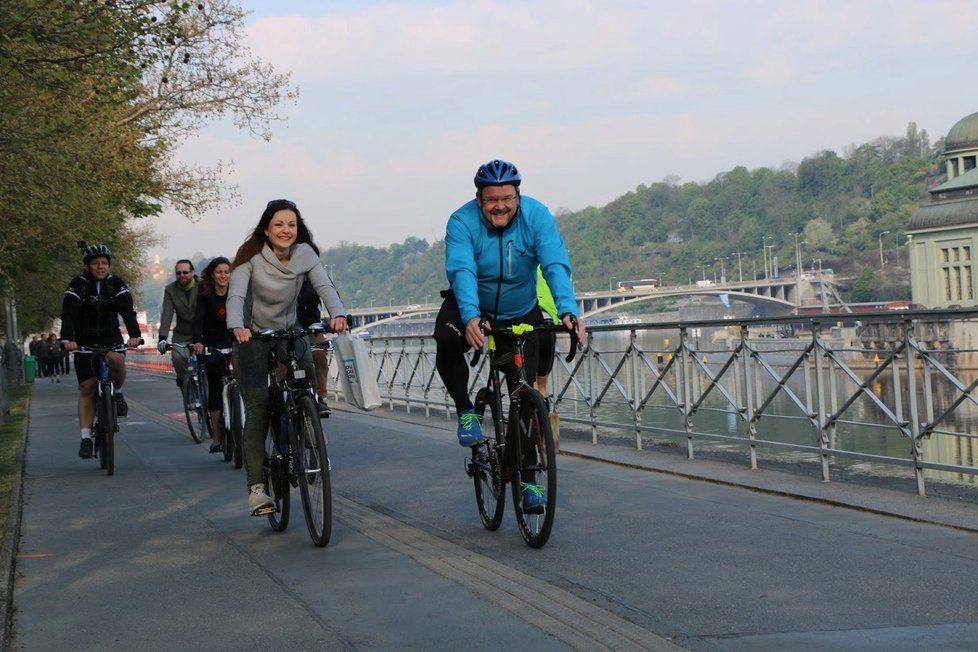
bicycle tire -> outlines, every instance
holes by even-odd
[[[234,469],[241,469],[243,464],[242,444],[244,415],[239,390],[236,383],[228,387],[228,404],[230,411],[230,431],[227,438],[230,443],[232,450],[232,461]]]
[[[296,402],[296,412],[292,427],[294,431],[293,448],[297,462],[296,470],[306,523],[312,542],[318,547],[325,547],[331,538],[332,518],[331,484],[328,452],[317,406],[310,395],[302,395]]]
[[[498,529],[501,523],[505,506],[504,493],[505,484],[502,480],[501,461],[498,452],[502,434],[500,406],[495,394],[484,387],[477,394],[475,404],[476,411],[482,419],[482,430],[487,439],[486,443],[472,448],[472,457],[469,467],[469,472],[473,479],[476,500],[481,522],[487,530],[494,531]]]
[[[230,436],[230,409],[231,403],[225,400],[222,394],[222,409],[220,417],[218,420],[218,426],[221,431],[221,454],[225,463],[230,462],[233,457],[233,443]],[[228,414],[224,413],[227,408]],[[226,389],[230,390],[230,386]]]
[[[98,398],[100,412],[98,437],[101,441],[99,455],[101,468],[105,470],[108,476],[114,475],[114,434],[116,427],[116,406],[111,393],[111,389],[108,385]]]
[[[290,517],[290,483],[288,477],[287,459],[280,459],[274,441],[274,434],[270,432],[266,439],[266,459],[264,469],[264,481],[267,493],[273,500],[275,504],[275,510],[266,516],[273,531],[282,532],[287,528]]]
[[[203,389],[200,375],[195,380],[191,372],[184,375],[183,388],[183,397],[185,416],[190,434],[195,443],[201,443],[209,432],[208,416]]]
[[[105,470],[106,466],[105,458],[102,454],[103,443],[102,428],[102,424],[105,420],[104,413],[104,407],[96,391],[95,404],[95,411],[92,428],[92,433],[93,455],[99,462],[100,469]]]
[[[548,541],[553,524],[556,499],[556,458],[552,431],[550,426],[549,415],[544,399],[536,390],[524,386],[518,390],[518,414],[513,414],[514,440],[512,496],[519,530],[525,542],[532,548],[540,548]],[[546,496],[542,513],[527,513],[522,504],[522,484],[531,481],[540,485]],[[527,432],[534,448],[534,462],[528,466],[524,466],[522,450]]]
[[[221,443],[221,450],[223,461],[226,463],[231,462],[233,458],[233,443],[231,440],[229,429],[224,426],[223,418],[219,421],[219,425],[222,434]]]

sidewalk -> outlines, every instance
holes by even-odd
[[[689,460],[684,450],[664,448],[639,450],[629,446],[604,443],[593,444],[568,430],[560,440],[560,454],[598,461],[629,468],[645,470],[825,504],[974,532],[978,532],[978,489],[928,482],[928,496],[917,496],[913,479],[861,476],[857,479],[822,482],[817,468],[811,464],[792,472],[779,470],[776,463],[760,459],[757,470],[750,469],[745,458],[738,461],[720,461],[705,455]],[[437,427],[454,433],[455,424],[446,420],[442,413],[428,418],[417,412],[411,414],[382,407],[372,413],[385,418]]]
[[[899,629],[876,614],[851,615],[873,600],[853,600],[883,581],[907,576],[905,562],[954,538],[962,548],[978,530],[978,514],[971,490],[917,498],[912,480],[821,482],[811,467],[788,470],[765,466],[754,472],[742,464],[706,458],[690,460],[678,449],[639,450],[575,439],[566,428],[560,445],[565,477],[586,480],[588,502],[568,483],[562,494],[566,510],[591,510],[595,522],[562,521],[557,543],[529,553],[512,531],[487,538],[472,513],[471,485],[462,493],[461,452],[454,441],[454,419],[380,408],[369,415],[332,402],[336,417],[328,422],[334,463],[334,538],[325,552],[309,545],[296,496],[290,530],[273,535],[265,523],[244,517],[244,480],[187,438],[172,383],[134,373],[125,387],[131,410],[123,426],[123,448],[116,476],[110,478],[76,457],[77,434],[64,427],[75,396],[72,387],[35,387],[28,432],[27,505],[23,538],[31,555],[20,560],[17,636],[41,624],[47,640],[83,641],[98,624],[65,607],[81,594],[109,613],[127,614],[121,623],[138,622],[160,649],[185,649],[252,639],[254,646],[308,648],[313,634],[323,643],[314,649],[384,649],[406,640],[430,649],[433,630],[443,650],[466,646],[474,623],[501,633],[499,647],[565,649],[545,628],[552,619],[534,623],[475,593],[498,571],[479,575],[473,569],[489,563],[523,571],[522,581],[547,595],[546,604],[564,603],[570,588],[587,598],[581,605],[616,626],[631,618],[649,633],[672,633],[683,622],[696,649],[777,649],[786,640],[826,637],[835,630],[842,645]],[[865,566],[813,567],[804,597],[813,617],[764,648],[753,647],[763,639],[744,635],[738,648],[727,631],[779,633],[782,622],[757,624],[756,620],[785,617],[778,601],[794,603],[797,567],[788,562],[757,568],[739,567],[729,554],[774,564],[773,551],[789,550],[803,560],[825,548],[834,566],[836,527],[855,520],[856,544],[850,550]],[[973,600],[961,593],[970,566],[952,549],[940,560],[948,576],[919,594],[934,611],[954,603],[966,610]],[[755,548],[723,547],[702,527],[729,517],[733,543],[741,544],[759,529],[751,525],[770,514],[783,523]],[[629,532],[669,531],[655,549],[659,559],[646,558],[641,537],[627,540],[638,548],[622,553],[619,542],[600,544],[590,537],[592,531],[614,531],[622,526]],[[719,600],[697,572],[718,567],[735,575],[721,589],[738,598],[709,612],[709,625],[685,613]],[[958,614],[922,629],[933,641],[978,640],[978,625]],[[771,599],[751,592],[773,582],[788,585],[768,609],[749,610],[752,622],[744,623],[744,600]],[[901,554],[882,575],[872,561],[891,538],[898,540]],[[9,615],[15,551],[9,545],[0,561],[7,587],[5,612]],[[257,622],[271,611],[275,621],[298,623],[268,640]],[[929,530],[927,550],[913,543],[914,521],[961,530]],[[449,582],[444,568],[430,574],[423,564],[448,561],[462,569]],[[855,582],[845,596],[823,589],[839,576]],[[232,610],[208,627],[208,609],[219,602]],[[884,536],[860,542],[868,518]],[[584,557],[597,561],[590,573],[608,582],[588,585]],[[669,603],[660,602],[659,586],[680,594]],[[17,520],[12,519],[6,541],[18,543]],[[818,609],[835,617],[839,603],[847,617],[817,619]],[[694,549],[702,567],[681,564]],[[896,517],[909,523],[859,515],[859,511]],[[283,604],[266,600],[269,591],[282,591]],[[126,497],[122,503],[100,500],[108,492]],[[309,576],[309,562],[322,569],[322,580]],[[19,477],[12,499],[19,505],[23,479]],[[878,628],[861,635],[851,622]],[[607,515],[610,496],[615,496],[617,515]],[[9,645],[8,615],[0,650]],[[655,613],[633,611],[645,604],[656,605]],[[829,523],[808,529],[825,512]],[[737,511],[721,509],[735,495]],[[648,484],[669,485],[663,492],[649,491]],[[615,493],[600,493],[599,485],[613,485]]]

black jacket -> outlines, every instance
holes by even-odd
[[[134,310],[132,297],[124,280],[111,274],[101,281],[94,280],[87,271],[71,280],[64,296],[62,310],[61,341],[74,341],[80,344],[121,344],[123,340],[118,319],[121,317],[131,338],[140,338],[141,334]]]

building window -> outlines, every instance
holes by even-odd
[[[976,156],[964,156],[963,159],[963,164],[964,172],[968,172],[976,167]]]
[[[943,283],[944,302],[973,301],[974,297],[972,258],[971,246],[954,246],[940,249],[940,258],[941,276]]]

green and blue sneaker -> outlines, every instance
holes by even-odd
[[[535,514],[543,513],[546,505],[546,496],[544,491],[539,484],[531,483],[521,483],[523,511],[524,513]]]
[[[482,443],[485,439],[480,427],[481,416],[475,413],[474,409],[470,409],[458,414],[458,426],[457,433],[460,445],[466,447],[471,447]]]

